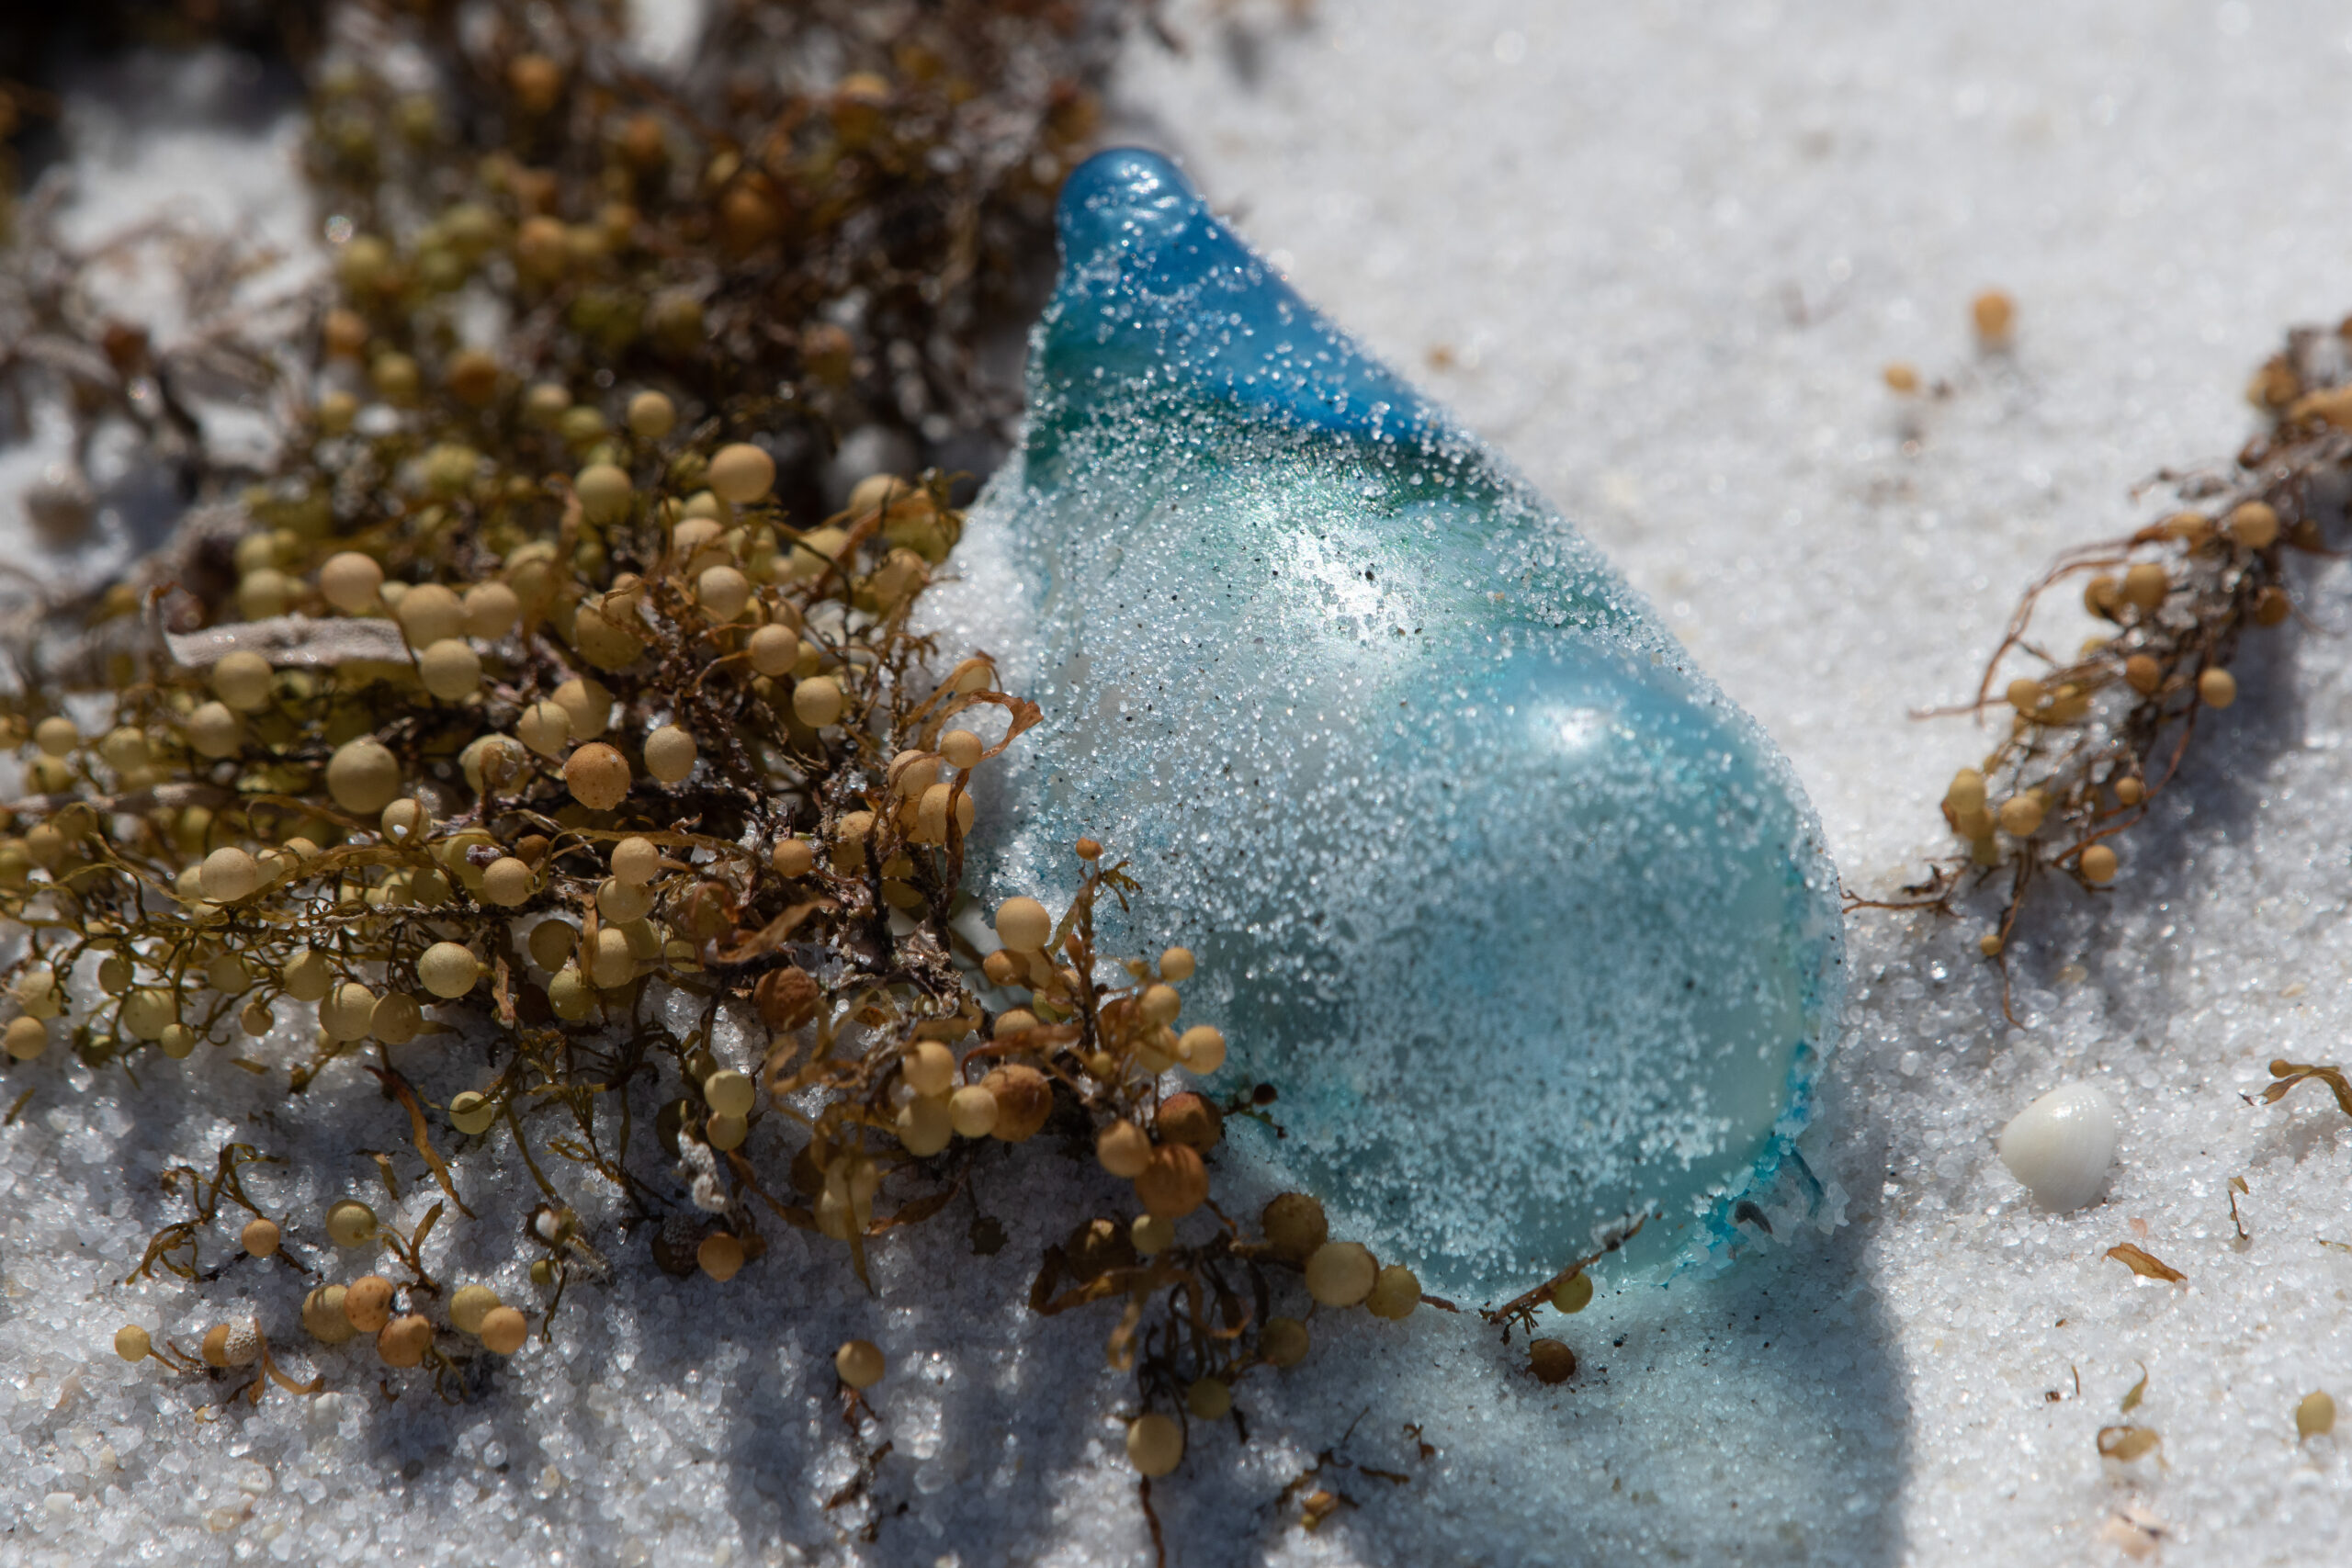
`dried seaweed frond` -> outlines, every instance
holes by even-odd
[[[2352,357],[2347,357],[2346,332],[2297,331],[2249,389],[2271,425],[2226,465],[2157,476],[2171,502],[2166,514],[2123,537],[2069,549],[2022,597],[1971,702],[1919,715],[2006,715],[2007,732],[1979,764],[1957,772],[1940,806],[1947,829],[1967,847],[1889,902],[1853,899],[1858,907],[1928,907],[1949,913],[1961,893],[1997,882],[2004,891],[2002,912],[1980,943],[1987,958],[2001,962],[2022,914],[2042,885],[2060,877],[2098,895],[2120,871],[2120,843],[2177,778],[2208,715],[2238,700],[2241,677],[2233,667],[2245,637],[2288,632],[2297,618],[2289,579],[2293,556],[2329,554],[2326,530],[2340,523],[2352,485]],[[2033,637],[2035,615],[2052,591],[2078,587],[2084,609],[2109,627],[2068,655]]]

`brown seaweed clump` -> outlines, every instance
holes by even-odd
[[[245,1140],[191,1153],[160,1178],[180,1216],[155,1233],[138,1269],[207,1280],[236,1257],[276,1260],[320,1371],[298,1382],[252,1322],[192,1326],[199,1352],[126,1328],[117,1349],[186,1375],[315,1393],[363,1338],[368,1379],[430,1378],[452,1398],[486,1387],[469,1371],[562,1331],[561,1303],[636,1258],[723,1283],[757,1266],[775,1225],[828,1237],[857,1278],[890,1231],[938,1216],[991,1164],[993,1203],[1069,1186],[1071,1168],[1010,1153],[1040,1135],[1089,1162],[1105,1210],[1043,1256],[1030,1299],[1041,1314],[1118,1304],[1106,1354],[1137,1379],[1128,1452],[1147,1478],[1182,1462],[1186,1422],[1240,1421],[1234,1387],[1306,1359],[1313,1308],[1407,1318],[1424,1300],[1410,1270],[1330,1235],[1313,1197],[1283,1194],[1248,1231],[1210,1201],[1226,1120],[1272,1114],[1270,1087],[1209,1093],[1227,1050],[1214,1025],[1178,1022],[1193,957],[1098,952],[1095,904],[1147,891],[1092,840],[1075,842],[1080,892],[1057,911],[1023,897],[975,912],[963,885],[979,780],[1039,716],[980,650],[943,649],[910,628],[963,529],[956,454],[989,455],[1013,409],[980,349],[1034,306],[1057,183],[1088,147],[1104,51],[1134,7],[944,3],[882,38],[849,1],[721,8],[695,58],[658,83],[626,62],[610,8],[498,2],[459,28],[448,6],[334,6],[298,53],[312,96],[307,160],[333,264],[324,282],[256,307],[237,289],[261,258],[167,232],[117,243],[173,246],[188,327],[171,333],[107,316],[89,280],[119,249],[66,250],[38,192],[0,265],[0,388],[69,411],[78,456],[51,501],[61,544],[87,521],[79,455],[113,421],[173,474],[183,513],[168,544],[105,582],[19,604],[0,727],[25,782],[0,814],[0,917],[23,933],[5,1038],[21,1113],[62,1053],[98,1071],[250,1074],[291,1110],[328,1075],[365,1072],[382,1091],[383,1146],[413,1149],[441,1199],[405,1233],[354,1195],[311,1213],[273,1211],[246,1177],[285,1157]],[[426,1238],[498,1181],[533,1183],[528,1301],[427,1270]],[[276,455],[260,466],[214,448],[200,412],[223,399],[268,411]],[[853,1418],[888,1372],[878,1348],[852,1340],[834,1360]],[[580,1218],[589,1185],[620,1195],[621,1236]],[[454,1066],[447,1035],[482,1044],[482,1071]],[[1003,1227],[980,1215],[974,1250],[1001,1247]]]
[[[2022,598],[1971,703],[1935,712],[1983,716],[2007,711],[2007,732],[1979,763],[1956,772],[1941,804],[1945,823],[1964,850],[1937,863],[1892,906],[1950,908],[1956,896],[1991,883],[2002,887],[2002,908],[1981,950],[1997,964],[2037,891],[2055,877],[2100,894],[2121,871],[2125,838],[2179,776],[2210,715],[2241,696],[2237,655],[2245,637],[2287,635],[2298,620],[2291,577],[2294,557],[2329,554],[2329,530],[2341,525],[2352,476],[2352,319],[2337,330],[2299,329],[2255,377],[2247,394],[2269,424],[2228,463],[2157,475],[2162,514],[2126,536],[2070,548]],[[2103,628],[2069,655],[2034,637],[2034,615],[2047,593],[2069,588]]]

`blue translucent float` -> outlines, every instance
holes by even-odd
[[[1184,1019],[1220,1022],[1232,1044],[1220,1086],[1274,1083],[1282,1137],[1236,1118],[1229,1157],[1324,1197],[1336,1232],[1414,1265],[1431,1288],[1484,1297],[1556,1269],[1631,1213],[1654,1212],[1635,1258],[1724,1251],[1741,1220],[1791,1212],[1811,1182],[1791,1147],[1842,997],[1841,920],[1816,823],[1787,764],[1595,551],[1482,446],[1306,307],[1155,154],[1120,150],[1079,169],[1062,196],[1060,285],[1034,337],[1026,438],[974,513],[943,627],[994,649],[1047,719],[1017,747],[1004,827],[980,847],[984,893],[1068,888],[1072,839],[1089,832],[1134,863],[1148,895],[1110,934],[1125,951],[1184,941],[1201,960]]]

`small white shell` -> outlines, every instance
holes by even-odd
[[[2118,1115],[2113,1102],[2102,1089],[2086,1083],[2069,1083],[2041,1096],[2016,1116],[2000,1134],[1996,1147],[2003,1163],[2044,1208],[2064,1213],[2095,1201],[2103,1189],[2118,1140]]]

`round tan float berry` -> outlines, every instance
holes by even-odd
[[[927,1158],[943,1151],[952,1140],[954,1133],[953,1111],[946,1098],[918,1096],[899,1110],[893,1127],[906,1152],[919,1158]]]
[[[676,410],[671,400],[660,391],[648,389],[635,394],[627,406],[625,420],[631,433],[645,440],[659,440],[669,434],[675,424]]]
[[[1999,289],[1987,289],[1977,295],[1972,302],[1972,321],[1981,343],[1987,347],[1997,347],[2007,343],[2014,331],[2016,308],[2010,296]]]
[[[947,1095],[955,1085],[956,1061],[953,1051],[937,1041],[922,1041],[911,1048],[902,1061],[901,1071],[909,1086],[922,1098],[939,1098]]]
[[[2169,576],[2162,565],[2152,562],[2141,562],[2131,567],[2123,577],[2120,592],[2122,600],[2146,613],[2152,613],[2162,606],[2170,591]]]
[[[2229,671],[2218,668],[2208,668],[2199,675],[2198,690],[2200,700],[2207,705],[2217,709],[2228,707],[2236,700],[2237,683]]]
[[[417,667],[422,682],[430,694],[445,702],[458,702],[478,692],[481,680],[481,661],[469,644],[460,637],[448,637],[427,646],[418,657]]]
[[[523,413],[526,422],[543,427],[554,426],[571,405],[572,400],[571,391],[560,383],[539,382],[532,385],[525,393]]]
[[[377,1333],[391,1320],[395,1292],[392,1282],[382,1276],[368,1273],[345,1287],[343,1308],[345,1316],[355,1329],[363,1333]]]
[[[345,743],[330,758],[326,777],[329,792],[337,807],[366,818],[375,817],[401,793],[401,778],[400,764],[390,750],[371,737],[362,737]]]
[[[28,1015],[36,1019],[51,1019],[62,1015],[65,1000],[53,969],[49,964],[37,964],[28,967],[17,976],[14,989],[16,998]]]
[[[514,588],[503,582],[493,581],[476,584],[466,592],[462,599],[465,636],[488,642],[496,642],[505,637],[518,623],[521,614],[521,600]]]
[[[234,755],[243,745],[243,725],[236,713],[223,703],[212,701],[200,705],[190,713],[183,725],[189,747],[201,756],[217,760]],[[330,764],[330,787],[332,792],[334,774]]]
[[[356,358],[368,340],[369,330],[364,318],[355,311],[345,308],[337,308],[328,312],[322,324],[322,345],[331,357]],[[376,254],[382,243],[362,234],[353,243],[370,245],[369,251],[363,253],[357,272],[364,276],[370,276],[389,264],[390,256]]]
[[[1052,919],[1042,904],[1033,898],[1016,896],[1003,901],[998,908],[995,923],[998,935],[1007,949],[1018,953],[1036,953],[1043,949],[1051,937],[1053,927]]]
[[[392,991],[384,995],[376,1003],[371,1012],[368,1033],[385,1044],[402,1044],[412,1042],[422,1032],[423,1020],[420,1004],[414,997],[405,992]]]
[[[628,513],[633,495],[633,485],[627,472],[616,465],[597,462],[583,468],[574,477],[573,490],[588,520],[598,524],[616,522]]]
[[[979,1087],[996,1100],[997,1112],[990,1132],[1000,1141],[1022,1143],[1041,1130],[1051,1111],[1052,1098],[1050,1086],[1041,1072],[1025,1065],[1011,1064],[990,1070]]]
[[[1171,1473],[1181,1462],[1185,1450],[1182,1427],[1169,1416],[1153,1412],[1137,1417],[1128,1427],[1125,1442],[1130,1461],[1142,1475],[1155,1478]]]
[[[460,769],[469,788],[479,794],[509,788],[517,781],[526,764],[526,755],[519,742],[508,736],[495,732],[479,736],[459,753]]]
[[[741,570],[732,565],[720,564],[707,567],[695,579],[695,601],[712,619],[723,623],[733,621],[742,615],[752,598],[752,584]]]
[[[343,1285],[327,1285],[315,1288],[306,1294],[301,1305],[300,1319],[305,1331],[324,1344],[340,1345],[354,1337],[356,1331],[345,1313],[343,1304],[346,1291]]]
[[[385,577],[379,564],[370,557],[348,550],[331,557],[320,569],[319,584],[322,594],[332,606],[347,614],[357,615],[375,605]]]
[[[1579,1271],[1556,1286],[1552,1296],[1554,1307],[1565,1314],[1573,1314],[1580,1312],[1593,1300],[1594,1285],[1589,1276]]]
[[[1303,1361],[1308,1352],[1310,1342],[1307,1329],[1302,1322],[1287,1316],[1275,1316],[1268,1319],[1260,1337],[1259,1352],[1268,1363],[1279,1369],[1288,1368]]]
[[[1132,1179],[1141,1175],[1149,1164],[1153,1148],[1149,1137],[1132,1122],[1122,1119],[1113,1122],[1097,1135],[1098,1162],[1112,1175],[1125,1179]]]
[[[772,679],[780,678],[789,673],[798,660],[800,649],[799,638],[791,629],[771,622],[756,629],[747,642],[747,652],[755,672]]]
[[[123,1028],[137,1040],[156,1041],[177,1018],[177,1005],[171,992],[156,987],[141,987],[131,991],[125,997],[120,1017]]]
[[[481,978],[483,967],[469,948],[459,942],[445,941],[433,943],[417,960],[418,981],[436,998],[454,998],[466,995]]]
[[[517,55],[507,66],[507,85],[520,108],[532,115],[542,115],[554,107],[561,94],[564,83],[563,68],[553,59],[544,54],[533,52]]]
[[[844,696],[839,684],[832,677],[818,675],[800,681],[793,688],[792,705],[795,716],[810,729],[821,729],[839,722],[844,708]]]
[[[1177,1059],[1190,1071],[1204,1076],[1216,1073],[1223,1066],[1227,1055],[1227,1043],[1221,1032],[1213,1026],[1203,1024],[1187,1028],[1178,1039]]]
[[[304,948],[298,952],[282,966],[280,974],[287,995],[299,1002],[311,1003],[322,1000],[333,985],[333,971],[324,955],[315,949]]]
[[[737,1237],[720,1230],[706,1236],[697,1248],[696,1260],[701,1271],[716,1281],[723,1283],[732,1279],[741,1269],[745,1260],[744,1247]]]
[[[654,896],[649,887],[611,877],[600,884],[597,896],[598,912],[607,921],[616,925],[625,925],[645,917],[652,908]]]
[[[325,1217],[325,1224],[330,1238],[336,1246],[348,1249],[365,1247],[378,1235],[378,1217],[369,1206],[358,1200],[340,1200],[331,1206]]]
[[[1266,1204],[1261,1214],[1261,1228],[1268,1243],[1278,1256],[1302,1267],[1328,1240],[1328,1221],[1321,1201],[1309,1194],[1290,1192],[1277,1195]]]
[[[956,1089],[950,1098],[950,1113],[953,1131],[959,1135],[971,1138],[987,1137],[993,1132],[999,1118],[999,1103],[994,1094],[983,1085],[967,1085]]]
[[[1173,1221],[1147,1213],[1136,1217],[1130,1224],[1130,1241],[1138,1256],[1148,1258],[1155,1256],[1175,1244],[1175,1228]]]
[[[245,1224],[241,1232],[240,1240],[242,1248],[245,1253],[259,1258],[272,1257],[279,1251],[282,1238],[279,1225],[266,1218],[257,1217]]]
[[[1321,1305],[1340,1308],[1355,1305],[1367,1298],[1377,1278],[1378,1267],[1373,1254],[1361,1244],[1350,1242],[1327,1242],[1308,1258],[1305,1272],[1307,1292]]]
[[[413,845],[429,837],[433,827],[431,814],[424,803],[413,797],[404,796],[394,800],[384,807],[379,818],[379,830],[387,842],[397,845]]]
[[[841,1382],[852,1388],[861,1390],[870,1387],[880,1381],[885,1374],[887,1365],[883,1353],[871,1342],[858,1339],[844,1342],[838,1349],[834,1359],[837,1375]]]
[[[487,1349],[503,1356],[512,1356],[521,1349],[527,1337],[528,1324],[523,1314],[512,1306],[501,1306],[486,1314],[481,1324],[479,1338]]]
[[[550,918],[534,926],[526,941],[526,947],[532,962],[550,972],[560,969],[572,953],[578,935],[577,928],[559,918]]]
[[[460,1133],[469,1135],[479,1135],[488,1130],[497,1118],[497,1104],[483,1093],[469,1090],[461,1092],[452,1098],[448,1109],[450,1122]]]
[[[975,803],[968,794],[958,795],[950,784],[937,784],[925,790],[919,801],[916,840],[927,843],[945,843],[948,840],[948,822],[952,814],[959,832],[968,833],[975,818]]]
[[[2113,849],[2103,843],[2087,846],[2079,856],[2079,866],[2085,880],[2101,886],[2113,880],[2119,869],[2118,856]]]
[[[1573,1350],[1561,1340],[1539,1337],[1530,1345],[1530,1369],[1539,1382],[1547,1385],[1555,1385],[1566,1382],[1575,1374],[1577,1363]]]
[[[28,1016],[21,1016],[9,1021],[0,1040],[4,1040],[6,1052],[11,1059],[21,1061],[36,1059],[45,1052],[49,1041],[43,1021]]]
[[[585,956],[587,977],[601,989],[616,989],[626,985],[635,976],[637,960],[625,931],[609,925],[600,928]]]
[[[346,980],[333,987],[318,1006],[322,1029],[331,1041],[343,1043],[366,1038],[371,1027],[377,998],[368,986],[356,980]]]
[[[609,691],[599,682],[582,678],[571,678],[559,684],[552,694],[552,700],[565,710],[570,719],[570,735],[574,740],[592,741],[604,733],[608,724],[614,700]]]
[[[981,761],[985,748],[978,736],[968,730],[961,728],[948,731],[941,737],[939,744],[940,754],[948,764],[957,769],[969,771]]]
[[[1363,1303],[1372,1315],[1393,1321],[1399,1321],[1410,1316],[1419,1304],[1421,1292],[1419,1279],[1410,1269],[1401,1265],[1389,1265],[1380,1269]]]
[[[481,896],[483,901],[493,906],[507,908],[519,906],[532,896],[535,878],[530,867],[517,856],[506,855],[493,862],[482,871]]]
[[[2040,795],[2032,791],[2026,791],[2004,802],[1998,814],[1999,824],[2004,830],[2015,837],[2030,837],[2038,831],[2044,818],[2046,809]]]
[[[430,1320],[421,1314],[410,1314],[388,1322],[378,1333],[377,1345],[379,1357],[386,1365],[398,1369],[413,1368],[421,1365],[433,1342],[434,1330]]]
[[[152,1337],[144,1327],[135,1325],[126,1325],[118,1330],[113,1338],[113,1348],[123,1360],[135,1363],[147,1358],[152,1350]]]
[[[213,667],[210,681],[215,694],[230,707],[243,714],[256,711],[270,703],[276,674],[268,660],[254,651],[239,649],[225,655]]]
[[[630,782],[629,765],[616,748],[602,742],[593,742],[577,749],[564,765],[564,779],[572,796],[593,810],[609,810],[618,806],[628,794]]]
[[[261,886],[264,877],[260,864],[250,852],[233,845],[214,850],[203,862],[199,880],[208,902],[231,903],[246,897]]]
[[[34,728],[33,736],[37,750],[45,756],[62,758],[70,755],[80,743],[81,737],[77,727],[72,719],[62,716],[51,716],[40,721]]]
[[[660,847],[650,840],[633,835],[616,843],[611,852],[610,863],[614,879],[632,887],[644,887],[655,881],[660,874],[662,855]]]
[[[470,1283],[459,1288],[450,1298],[449,1314],[452,1325],[460,1332],[470,1337],[479,1337],[483,1318],[502,1304],[494,1290],[481,1283]]]
[[[2233,540],[2241,546],[2253,550],[2266,549],[2278,539],[2280,522],[2275,508],[2260,501],[2248,501],[2233,509],[2224,525]]]
[[[711,1074],[703,1080],[703,1090],[706,1102],[718,1114],[741,1117],[748,1115],[755,1104],[756,1088],[750,1076],[735,1069],[721,1069]]]
[[[691,732],[674,724],[659,727],[648,736],[644,744],[645,764],[650,774],[662,784],[674,785],[684,783],[693,772],[699,755],[696,742]]]
[[[1181,1144],[1204,1153],[1221,1141],[1223,1115],[1212,1103],[1198,1094],[1187,1092],[1170,1096],[1162,1102],[1155,1122],[1158,1136],[1164,1141]]]
[[[453,590],[437,582],[410,586],[399,598],[392,615],[412,648],[421,649],[463,634],[465,617],[461,600]]]
[[[527,750],[544,758],[553,760],[560,757],[571,738],[571,715],[561,705],[551,700],[542,700],[526,706],[517,717],[515,727],[516,737]]]
[[[1137,1197],[1150,1214],[1171,1221],[1184,1217],[1201,1206],[1208,1196],[1208,1177],[1199,1153],[1187,1145],[1171,1144],[1155,1146],[1144,1170],[1133,1179]]]
[[[1212,1421],[1221,1419],[1231,1411],[1233,1401],[1230,1386],[1216,1377],[1202,1377],[1189,1384],[1186,1391],[1187,1410],[1196,1418]]]
[[[762,448],[744,442],[723,446],[712,457],[706,479],[715,495],[735,506],[760,501],[772,491],[775,475],[775,460]]]

